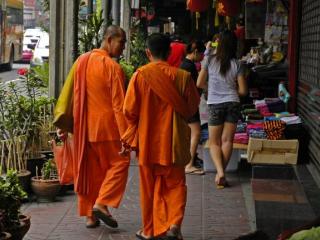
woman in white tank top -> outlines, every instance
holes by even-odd
[[[220,189],[229,186],[225,177],[225,170],[231,157],[233,146],[233,140],[240,114],[240,104],[239,95],[246,95],[247,91],[246,82],[243,71],[239,63],[236,59],[237,43],[236,37],[233,32],[226,30],[220,34],[216,55],[212,54],[211,42],[208,43],[201,69],[196,85],[200,88],[208,89],[208,99],[209,119],[208,123],[209,127],[209,143],[210,153],[217,170],[215,181],[217,188]]]

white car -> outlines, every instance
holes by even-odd
[[[38,41],[43,32],[41,28],[36,28],[34,29],[26,29],[24,33],[24,37],[23,42],[24,45],[33,44],[35,45]]]
[[[30,61],[32,58],[33,54],[33,50],[35,46],[39,40],[43,32],[40,28],[36,28],[34,29],[26,29],[24,33],[23,44],[22,60],[25,62],[30,62]]]
[[[44,62],[48,62],[49,58],[49,34],[45,32],[44,31],[41,35],[39,40],[36,45],[34,49],[33,56],[30,62],[31,67],[34,66],[38,66],[43,65]]]

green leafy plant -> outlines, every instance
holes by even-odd
[[[42,176],[41,177],[42,181],[43,180],[57,179],[57,169],[55,163],[52,159],[49,159],[44,165],[41,171]]]
[[[130,57],[130,61],[134,67],[135,70],[141,66],[146,64],[148,61],[145,51],[146,46],[145,44],[146,34],[143,27],[141,23],[137,23],[133,28],[132,31],[130,45],[130,53],[131,53]]]
[[[127,61],[123,58],[121,58],[119,62],[119,63],[121,66],[125,74],[126,80],[127,83],[131,78],[133,74],[135,69],[131,62],[129,61]]]
[[[2,221],[2,225],[5,230],[11,228],[15,225],[19,225],[19,216],[21,204],[21,201],[26,198],[27,195],[22,189],[17,176],[17,172],[13,170],[8,170],[6,176],[0,176],[0,206]]]
[[[39,86],[40,88],[41,86],[46,89],[47,89],[49,85],[49,64],[50,63],[46,62],[42,64],[44,65],[32,67],[29,71],[29,78],[33,78],[38,81],[40,81]]]
[[[88,16],[87,19],[80,19],[79,22],[79,40],[80,44],[79,49],[80,49],[80,53],[83,53],[91,50],[95,48],[100,48],[101,43],[103,38],[102,34],[102,30],[104,19],[102,14],[103,10],[98,11],[100,12],[96,12],[91,15]],[[112,24],[112,20],[108,20],[107,25],[106,23],[107,26]]]
[[[53,103],[54,99],[46,97],[48,82],[47,84],[46,76],[48,67],[45,66],[41,69],[32,69],[27,71],[25,76],[20,77],[22,78],[19,85],[13,82],[6,84],[0,84],[0,165],[4,171],[12,168],[20,172],[26,169],[26,165],[27,151],[31,156],[39,149],[35,150],[37,145],[38,145],[39,135],[45,114],[49,113]],[[48,119],[47,115],[44,119]]]

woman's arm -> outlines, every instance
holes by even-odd
[[[237,79],[238,83],[238,94],[241,96],[246,96],[248,92],[247,84],[245,76],[241,74],[242,75],[238,75]]]
[[[203,89],[207,89],[207,84],[208,72],[207,70],[202,68],[197,79],[197,87]]]

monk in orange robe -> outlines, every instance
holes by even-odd
[[[97,227],[101,220],[111,227],[118,227],[117,221],[110,214],[108,207],[118,208],[125,190],[128,175],[129,157],[119,155],[121,147],[120,135],[124,133],[127,128],[127,123],[123,113],[123,104],[125,95],[124,78],[124,74],[119,64],[112,59],[120,56],[123,52],[126,40],[125,32],[119,26],[109,26],[105,31],[104,38],[101,48],[93,50],[80,56],[73,67],[73,75],[74,86],[73,109],[74,159],[75,171],[74,175],[75,189],[78,195],[78,205],[80,216],[87,216],[87,221],[86,226],[89,228]],[[59,131],[60,136],[64,134],[63,129]]]
[[[138,155],[140,178],[140,192],[143,226],[135,235],[140,239],[151,239],[155,237],[169,236],[175,239],[182,239],[181,226],[183,220],[187,194],[186,181],[184,168],[190,159],[190,129],[186,121],[197,111],[199,100],[199,94],[188,72],[169,65],[166,61],[170,51],[170,41],[168,37],[162,34],[153,34],[147,38],[147,56],[151,62],[137,70],[130,81],[124,103],[124,113],[129,126],[122,138],[123,144],[122,153],[132,150],[136,150]]]

